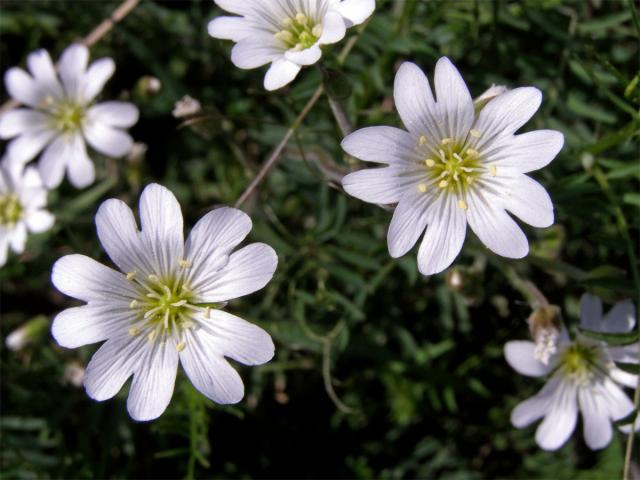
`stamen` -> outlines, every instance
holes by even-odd
[[[211,309],[210,307],[206,307],[205,310],[205,316],[206,318],[210,318]]]
[[[287,43],[293,43],[295,39],[292,33],[286,30],[283,30],[276,33],[275,36],[277,39],[283,41]]]
[[[441,144],[444,145],[446,145],[452,143],[453,141],[453,139],[451,138],[444,138],[441,140]]]
[[[471,157],[475,157],[479,156],[479,152],[476,150],[472,148],[468,148],[466,151],[466,155]]]
[[[155,315],[158,311],[162,310],[162,307],[160,306],[153,308],[145,313],[144,315],[144,319],[147,319]]]
[[[471,185],[472,184],[474,179],[472,178],[474,177],[467,176],[466,179],[467,184]]]
[[[471,129],[470,132],[469,132],[472,137],[479,138],[481,137],[481,132],[476,129]]]
[[[464,211],[468,210],[468,206],[466,202],[462,199],[461,198],[458,202],[458,207]]]
[[[453,153],[453,157],[460,162],[464,161],[463,160],[461,156],[457,153]]]
[[[448,185],[449,184],[448,181],[444,180],[443,180],[437,185],[441,188],[446,188]]]
[[[425,193],[427,189],[427,186],[425,184],[421,183],[418,186],[418,188],[421,193]]]
[[[138,328],[133,327],[128,330],[129,335],[133,337],[138,336],[140,332]]]
[[[496,177],[497,173],[497,167],[494,165],[490,165],[489,168],[489,172],[492,177]]]
[[[180,307],[188,303],[186,299],[182,299],[182,300],[169,304],[174,307]]]
[[[195,325],[196,324],[192,321],[188,320],[183,320],[181,324],[181,327],[186,329],[190,329],[194,327]]]
[[[426,166],[432,168],[430,167],[434,167],[436,163],[433,159],[429,158],[425,160],[425,162]]]
[[[301,13],[298,13],[295,18],[298,23],[305,26],[309,19],[308,18],[305,14]]]
[[[176,344],[176,348],[177,352],[180,352],[184,350],[186,346],[186,343],[183,341]]]
[[[132,281],[136,275],[136,273],[137,272],[133,271],[126,274],[126,278],[128,281]]]
[[[138,303],[139,303],[138,300],[135,299],[131,301],[129,305],[129,308],[133,309],[137,307]]]
[[[420,136],[419,139],[419,145],[422,146],[426,144],[427,142],[427,140],[425,136]]]
[[[150,332],[147,337],[149,342],[153,342],[157,337],[158,335],[158,331],[156,330],[154,330]]]
[[[312,30],[312,35],[316,37],[317,38],[319,38],[322,34],[323,28],[322,30],[322,25],[318,24],[319,25],[314,26]]]

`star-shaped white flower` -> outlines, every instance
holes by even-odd
[[[47,190],[43,187],[41,179],[36,169],[32,167],[24,169],[23,165],[11,161],[5,156],[0,163],[0,267],[4,266],[7,260],[9,248],[18,255],[24,251],[27,239],[27,232],[36,233],[41,233],[51,228],[54,223],[54,216],[45,209],[47,202]]]
[[[519,259],[528,253],[528,242],[523,232],[506,211],[535,227],[549,227],[554,221],[553,206],[545,188],[525,174],[549,164],[563,146],[563,135],[557,131],[540,130],[517,135],[513,134],[530,119],[541,103],[541,91],[532,87],[517,88],[495,96],[476,114],[470,93],[458,71],[447,58],[441,58],[435,67],[435,99],[425,75],[414,63],[403,63],[396,75],[394,93],[396,107],[407,130],[382,126],[365,128],[348,135],[342,142],[343,149],[351,155],[365,161],[387,164],[384,168],[362,170],[345,176],[342,184],[347,193],[364,201],[377,204],[397,204],[388,232],[388,248],[392,257],[400,257],[411,249],[426,229],[418,254],[419,271],[425,275],[437,273],[448,267],[459,253],[465,239],[467,223],[489,250],[506,257]]]
[[[25,163],[33,159],[44,149],[38,165],[41,176],[48,189],[55,188],[61,183],[66,169],[71,184],[77,188],[83,188],[93,183],[95,176],[94,165],[87,152],[85,141],[100,153],[110,157],[124,156],[132,146],[132,138],[123,130],[138,122],[138,108],[130,103],[115,101],[93,104],[96,97],[116,69],[112,58],[101,58],[88,66],[89,52],[85,45],[73,44],[63,52],[56,71],[47,50],[38,50],[27,56],[27,65],[31,74],[17,67],[9,69],[5,75],[6,87],[11,97],[30,108],[21,108],[10,111],[0,116],[0,139],[13,139],[8,146],[8,153],[13,161]]]
[[[347,28],[363,23],[372,13],[375,8],[375,0],[215,0],[216,4],[223,9],[239,16],[224,16],[213,19],[208,26],[209,34],[216,38],[232,40],[237,43],[232,50],[231,61],[238,67],[244,69],[252,69],[271,63],[264,80],[264,85],[267,90],[276,90],[288,84],[295,78],[302,67],[316,63],[321,57],[321,45],[337,43],[344,38]]]
[[[109,256],[123,274],[82,255],[68,255],[58,260],[53,267],[52,282],[62,292],[88,304],[67,309],[57,315],[52,326],[53,336],[60,345],[70,349],[107,340],[94,355],[87,368],[84,383],[88,396],[100,402],[116,395],[129,377],[133,375],[127,405],[131,417],[137,420],[151,420],[161,415],[171,399],[179,360],[194,386],[210,399],[222,404],[237,403],[244,395],[243,381],[224,356],[247,365],[257,365],[269,361],[274,353],[273,341],[264,330],[222,310],[225,302],[254,292],[264,287],[272,277],[277,265],[277,256],[271,247],[262,243],[253,243],[232,253],[251,230],[251,219],[239,210],[225,207],[209,212],[194,226],[185,244],[183,236],[183,220],[179,204],[171,192],[159,185],[153,184],[146,187],[140,198],[141,232],[137,227],[133,212],[121,201],[114,199],[103,202],[96,216],[98,237]]]
[[[638,343],[626,346],[609,346],[605,343],[579,335],[574,341],[570,339],[564,328],[557,343],[556,353],[552,355],[547,363],[543,363],[536,353],[536,345],[530,341],[510,341],[505,346],[505,356],[509,364],[521,374],[536,377],[552,374],[546,384],[538,394],[516,406],[511,415],[511,422],[518,428],[523,428],[544,417],[536,432],[536,443],[545,450],[555,450],[561,447],[571,435],[577,422],[578,411],[582,412],[585,443],[593,450],[604,448],[612,438],[612,422],[626,417],[634,410],[633,404],[621,387],[637,388],[638,376],[619,369],[613,362],[640,363],[640,347]],[[631,331],[635,324],[635,310],[631,301],[618,302],[604,318],[599,298],[584,294],[581,301],[581,328],[591,331],[609,333],[625,333]],[[626,426],[619,429],[628,433],[631,427]],[[640,428],[640,422],[636,422],[636,429]]]

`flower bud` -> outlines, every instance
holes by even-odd
[[[44,315],[40,315],[33,318],[12,332],[6,337],[5,344],[10,350],[17,351],[22,350],[27,345],[38,339],[47,329],[49,325],[48,318]]]
[[[552,355],[556,353],[561,330],[560,311],[558,307],[551,305],[546,305],[534,309],[528,320],[530,329],[531,335],[535,343],[534,357],[545,365],[549,365],[549,360]]]
[[[506,86],[497,85],[493,85],[488,89],[479,97],[474,100],[474,106],[476,114],[479,113],[482,108],[490,101],[508,90]]]

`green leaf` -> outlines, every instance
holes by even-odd
[[[626,333],[606,333],[593,331],[584,329],[580,329],[580,332],[587,337],[597,340],[603,341],[612,346],[623,346],[630,345],[639,341],[639,334],[636,330]]]
[[[629,373],[636,375],[640,375],[640,364],[632,363],[620,362],[616,362],[616,366],[622,370]]]
[[[332,98],[336,100],[345,100],[351,95],[352,91],[351,84],[347,75],[336,69],[321,67],[323,83],[326,93]]]

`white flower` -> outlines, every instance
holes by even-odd
[[[241,16],[224,16],[213,19],[207,27],[211,36],[236,42],[231,55],[232,62],[238,67],[244,69],[252,69],[271,63],[264,80],[264,85],[267,90],[275,90],[286,85],[294,79],[302,67],[316,63],[321,57],[321,45],[336,43],[343,39],[347,28],[363,23],[372,13],[375,8],[375,0],[215,0],[218,6],[227,11]]]
[[[515,370],[524,375],[535,377],[551,374],[550,379],[538,394],[516,406],[511,415],[511,422],[518,428],[523,428],[544,417],[536,433],[536,443],[545,450],[556,450],[566,442],[574,430],[579,409],[583,417],[585,442],[592,449],[603,449],[612,439],[612,422],[628,416],[635,408],[620,386],[635,388],[638,383],[638,377],[619,369],[613,362],[640,363],[640,344],[611,347],[604,343],[580,335],[573,341],[563,328],[557,345],[557,352],[551,356],[548,364],[541,362],[536,356],[534,343],[530,341],[512,341],[505,344],[505,356],[508,362]],[[581,328],[597,332],[614,333],[630,332],[635,323],[635,310],[631,301],[618,302],[603,319],[601,301],[595,297],[584,295],[581,302]],[[629,433],[629,425],[620,429]],[[636,422],[636,430],[640,426],[640,422]]]
[[[383,126],[364,128],[349,135],[342,142],[343,149],[351,155],[365,161],[389,164],[383,168],[361,170],[343,177],[343,185],[347,193],[367,202],[379,204],[397,204],[388,232],[388,246],[391,257],[400,257],[409,251],[427,228],[418,253],[418,269],[425,275],[437,273],[448,267],[461,250],[465,237],[467,224],[490,250],[505,257],[522,258],[529,252],[527,238],[506,210],[534,227],[549,227],[554,221],[553,206],[545,188],[524,174],[548,164],[563,146],[563,134],[550,130],[541,130],[515,135],[516,131],[529,120],[541,103],[541,92],[533,87],[516,88],[494,97],[476,116],[472,98],[460,74],[447,58],[441,58],[435,67],[435,99],[425,74],[413,63],[404,63],[396,74],[394,93],[396,107],[407,130]]]
[[[209,212],[194,226],[185,244],[183,234],[183,220],[179,204],[171,192],[154,183],[145,188],[140,199],[140,232],[137,227],[133,213],[122,201],[111,199],[102,204],[96,216],[98,237],[109,256],[123,274],[82,255],[68,255],[58,260],[53,267],[52,282],[62,292],[88,304],[67,309],[57,315],[52,326],[52,335],[61,346],[72,348],[106,340],[87,366],[84,383],[88,396],[101,402],[116,395],[128,378],[133,375],[127,405],[130,416],[137,420],[151,420],[161,415],[171,399],[179,360],[194,386],[210,399],[223,404],[239,402],[244,394],[243,381],[224,356],[249,366],[268,362],[274,354],[274,343],[264,330],[222,310],[224,303],[262,289],[272,277],[277,264],[277,256],[272,248],[262,243],[253,243],[231,253],[251,230],[251,219],[239,210],[225,207]]]
[[[47,50],[39,50],[32,53],[26,59],[31,75],[16,66],[5,73],[6,88],[14,99],[29,107],[12,110],[0,116],[0,138],[7,139],[17,137],[8,144],[8,152],[13,161],[25,163],[33,159],[44,149],[38,165],[41,176],[47,188],[55,188],[61,183],[66,169],[71,184],[80,189],[91,184],[95,178],[94,164],[87,153],[85,141],[100,153],[110,157],[120,157],[128,152],[132,144],[132,138],[122,130],[138,122],[138,109],[130,103],[112,101],[93,105],[94,100],[114,71],[115,67],[112,58],[102,58],[92,63],[88,68],[89,51],[84,45],[73,44],[64,51],[59,61],[57,74]]]
[[[9,247],[16,254],[22,253],[25,249],[27,238],[27,232],[36,233],[41,233],[51,228],[54,223],[54,216],[45,209],[47,201],[47,190],[43,187],[41,178],[36,169],[32,167],[25,168],[20,163],[11,161],[7,156],[0,163],[0,267],[6,264]]]

